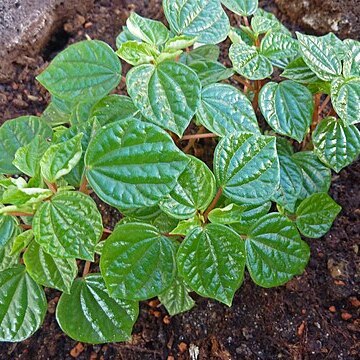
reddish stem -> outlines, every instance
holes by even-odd
[[[206,133],[204,134],[196,134],[186,135],[181,138],[182,142],[184,140],[196,139],[207,138],[212,138],[217,137],[219,136],[213,133]]]
[[[80,185],[79,190],[81,192],[87,195],[89,194],[87,187],[88,183],[87,178],[84,176]]]
[[[83,277],[87,275],[89,273],[90,269],[91,263],[90,261],[86,261],[84,267],[83,271],[83,275],[82,275]]]
[[[54,193],[58,192],[57,191],[57,187],[56,183],[51,183],[44,179],[45,182],[49,189]]]
[[[243,19],[245,26],[250,27],[250,24],[247,16],[243,16]]]
[[[220,187],[217,192],[215,196],[210,204],[206,210],[203,215],[204,217],[205,222],[206,222],[208,218],[208,214],[214,209],[221,196],[223,191],[221,187]]]
[[[7,213],[7,215],[16,216],[31,216],[35,215],[33,213],[21,212],[13,211],[15,212],[11,212]]]
[[[319,115],[324,111],[326,107],[330,100],[330,96],[328,95],[325,99],[321,106],[319,107],[318,112]]]
[[[319,110],[320,104],[321,94],[315,94],[314,99],[315,104],[314,106],[314,110],[311,127],[311,131],[313,131],[316,127],[319,121]]]
[[[111,234],[113,231],[111,229],[103,228],[103,233]]]
[[[29,230],[33,228],[32,227],[31,225],[24,224],[20,224],[20,227],[25,230]]]

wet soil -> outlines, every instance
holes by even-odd
[[[360,162],[358,161],[332,178],[331,195],[344,208],[329,233],[322,239],[308,240],[311,247],[311,259],[304,275],[295,278],[284,286],[272,289],[263,289],[253,284],[247,275],[243,285],[237,293],[231,308],[213,301],[193,295],[197,306],[185,314],[169,317],[163,307],[155,300],[141,303],[140,316],[134,328],[132,342],[92,346],[81,344],[63,334],[56,323],[54,312],[60,293],[47,289],[49,306],[44,325],[29,339],[18,344],[0,344],[0,359],[7,359],[106,359],[142,360],[151,359],[293,359],[337,359],[354,360],[360,358],[360,267],[359,256],[360,234]],[[158,0],[127,2],[105,0],[97,1],[94,9],[85,18],[77,16],[73,21],[62,24],[43,53],[35,58],[29,58],[27,64],[17,64],[17,76],[11,81],[0,85],[0,122],[25,114],[41,114],[49,99],[48,95],[33,79],[65,45],[84,39],[86,34],[92,38],[103,39],[114,47],[115,37],[132,9],[143,15],[156,19],[163,19],[163,13]],[[201,140],[195,147],[196,155],[206,160],[210,159],[214,140]],[[112,227],[120,217],[116,211],[98,201],[106,225]],[[298,28],[286,17],[280,13],[273,1],[259,1],[265,9],[273,12],[293,29]],[[123,93],[123,85],[119,85],[118,92]]]

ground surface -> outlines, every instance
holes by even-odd
[[[320,240],[309,240],[311,247],[311,260],[304,274],[294,279],[285,286],[273,289],[263,289],[254,285],[248,277],[234,299],[233,307],[229,308],[216,302],[194,296],[198,305],[188,313],[169,318],[165,310],[154,301],[142,303],[140,315],[134,329],[134,335],[131,343],[90,346],[79,344],[63,334],[59,328],[54,317],[54,311],[59,294],[54,291],[48,291],[49,309],[44,325],[33,337],[19,344],[0,344],[0,359],[71,359],[73,355],[80,359],[124,359],[128,360],[165,359],[189,359],[191,354],[199,353],[199,359],[347,359],[360,359],[359,283],[360,277],[359,250],[360,236],[360,161],[334,176],[331,192],[332,196],[343,208],[330,233]],[[40,56],[29,58],[27,65],[18,65],[15,80],[0,86],[0,121],[26,114],[41,114],[48,100],[48,94],[34,82],[34,77],[66,44],[84,39],[85,33],[91,37],[104,40],[114,46],[115,36],[128,15],[128,10],[134,9],[143,15],[157,19],[162,19],[163,14],[158,1],[139,1],[129,5],[124,10],[122,1],[104,1],[96,1],[96,6],[86,17],[78,16],[72,22],[64,23]],[[196,145],[195,150],[200,157],[208,160],[213,143],[209,140]],[[99,204],[104,216],[104,222],[111,227],[119,216],[103,204]],[[290,25],[292,29],[297,27],[279,12],[273,1],[260,1],[265,8],[274,12]]]

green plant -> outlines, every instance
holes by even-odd
[[[303,271],[310,256],[309,247],[299,234],[317,239],[327,232],[341,208],[327,195],[331,180],[331,169],[337,172],[355,160],[360,152],[360,134],[355,124],[359,122],[360,87],[359,42],[352,40],[341,41],[334,34],[318,37],[297,33],[297,39],[271,14],[257,8],[257,0],[223,0],[223,5],[237,14],[240,26],[232,28],[219,0],[163,0],[163,6],[170,30],[161,23],[132,14],[117,39],[117,53],[100,40],[84,41],[70,46],[58,55],[37,79],[52,94],[52,101],[41,117],[27,116],[8,121],[0,128],[0,230],[0,340],[20,341],[30,336],[41,326],[47,307],[43,286],[63,291],[55,314],[64,333],[79,341],[98,343],[127,340],[138,315],[138,301],[157,296],[172,316],[194,306],[190,291],[231,305],[234,294],[243,281],[245,266],[256,284],[265,287],[280,286]],[[213,160],[213,173],[202,160],[187,154],[198,138],[218,138]],[[120,211],[122,218],[113,231],[103,228],[102,219],[90,192]],[[119,57],[134,66],[126,75],[128,96],[110,94],[122,80]],[[234,68],[228,68],[218,61],[219,43],[228,37],[232,40],[228,53]],[[257,122],[262,113],[267,125],[260,128]],[[281,77],[273,75],[274,68],[280,69]],[[197,128],[197,134],[188,134]]]

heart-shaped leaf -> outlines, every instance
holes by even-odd
[[[275,15],[260,8],[258,8],[251,20],[251,26],[255,34],[259,35],[267,33],[270,31],[278,32],[282,32],[287,35],[291,36],[291,32],[277,19]]]
[[[343,75],[347,78],[354,77],[352,76],[359,77],[360,77],[360,42],[355,40],[349,39],[347,39],[342,42],[346,45],[347,49],[347,50],[343,65]]]
[[[317,76],[306,64],[302,58],[303,57],[299,57],[288,64],[285,68],[281,75],[281,76],[297,82],[306,84],[320,81],[320,80]]]
[[[242,16],[248,16],[253,15],[256,11],[258,7],[258,0],[221,0],[222,4],[230,10],[235,13]]]
[[[157,49],[150,45],[145,43],[141,43],[134,41],[129,41],[122,43],[116,53],[122,59],[128,63],[134,66],[150,63],[154,61],[158,54]]]
[[[208,218],[211,223],[224,224],[226,225],[240,222],[244,208],[244,207],[232,203],[222,208],[216,208],[211,211],[208,216]]]

